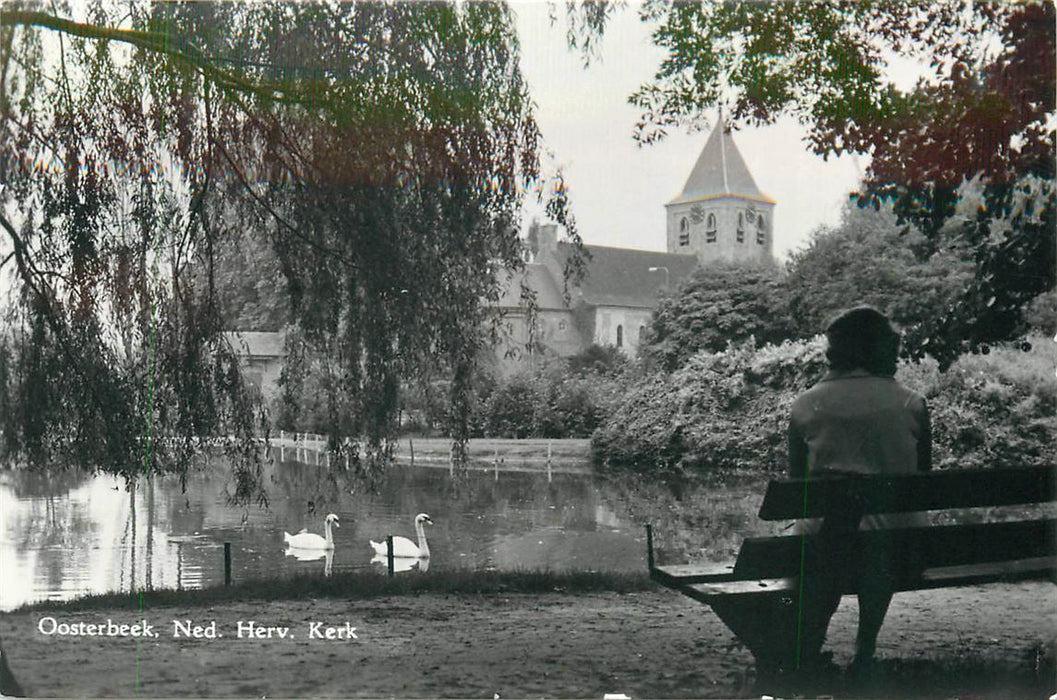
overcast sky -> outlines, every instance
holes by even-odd
[[[522,44],[522,67],[538,107],[537,117],[546,143],[564,170],[579,231],[586,244],[658,250],[665,250],[664,204],[679,193],[709,135],[708,130],[694,134],[672,132],[662,143],[638,147],[631,136],[640,111],[627,103],[627,96],[653,75],[664,54],[650,43],[648,27],[640,22],[634,3],[616,16],[601,44],[601,58],[584,70],[581,56],[565,47],[564,6],[558,8],[560,22],[551,27],[546,2],[517,0],[513,3]],[[819,225],[835,223],[849,192],[855,189],[859,173],[869,160],[846,157],[825,161],[807,150],[800,127],[789,120],[766,128],[742,128],[733,137],[760,189],[777,201],[774,223],[776,255],[780,258],[804,244]]]

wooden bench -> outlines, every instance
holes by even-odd
[[[859,519],[865,515],[1046,503],[1057,500],[1057,467],[978,470],[955,470],[896,476],[819,477],[808,479],[779,479],[769,482],[758,516],[765,521],[823,518],[829,523],[840,522],[845,552],[886,545],[895,555],[893,574],[896,591],[905,591],[1042,578],[1057,581],[1057,517],[996,521],[994,512],[970,512],[972,522],[947,525],[929,525],[880,530],[859,529]],[[844,594],[856,593],[856,572],[840,564],[827,566],[821,553],[833,548],[833,527],[826,525],[827,534],[790,535],[745,538],[735,562],[729,564],[691,565],[655,565],[652,529],[647,525],[648,565],[651,579],[709,605],[754,656],[758,671],[769,672],[798,667],[797,633],[803,590],[800,583],[812,575],[836,576]]]

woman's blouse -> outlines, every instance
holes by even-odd
[[[931,433],[929,415],[924,397],[900,385],[894,378],[872,375],[862,369],[844,372],[830,371],[820,382],[797,398],[792,405],[788,435],[789,440],[790,476],[799,477],[823,471],[875,474],[911,473],[931,469]],[[926,524],[925,514],[866,515],[860,525],[864,530]],[[796,531],[805,532],[817,531],[819,522],[801,521]]]
[[[828,470],[868,474],[905,473],[931,469],[931,438],[928,410],[923,396],[902,386],[893,378],[873,375],[861,369],[844,372],[830,371],[820,382],[797,398],[792,405],[789,432],[790,475],[796,477],[821,470]]]

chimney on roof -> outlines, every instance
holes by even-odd
[[[534,220],[530,226],[528,237],[529,246],[535,256],[542,252],[549,252],[553,253],[557,247],[557,224],[540,224]]]

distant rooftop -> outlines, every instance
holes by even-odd
[[[502,296],[497,305],[502,308],[513,308],[521,306],[521,287],[523,283],[536,293],[536,306],[541,309],[566,309],[560,280],[555,280],[545,266],[539,263],[527,263],[523,271],[516,273],[507,273],[506,282]]]
[[[651,308],[656,306],[658,293],[667,285],[674,290],[698,265],[697,257],[692,255],[589,245],[585,245],[584,249],[590,256],[587,266],[587,272],[580,285],[584,301],[595,306],[621,306]],[[560,242],[557,247],[557,259],[564,264],[572,252],[570,244]],[[659,268],[651,272],[650,267]]]
[[[267,358],[286,357],[284,346],[284,334],[280,332],[266,332],[235,331],[224,333],[231,343],[236,353],[250,357]]]

